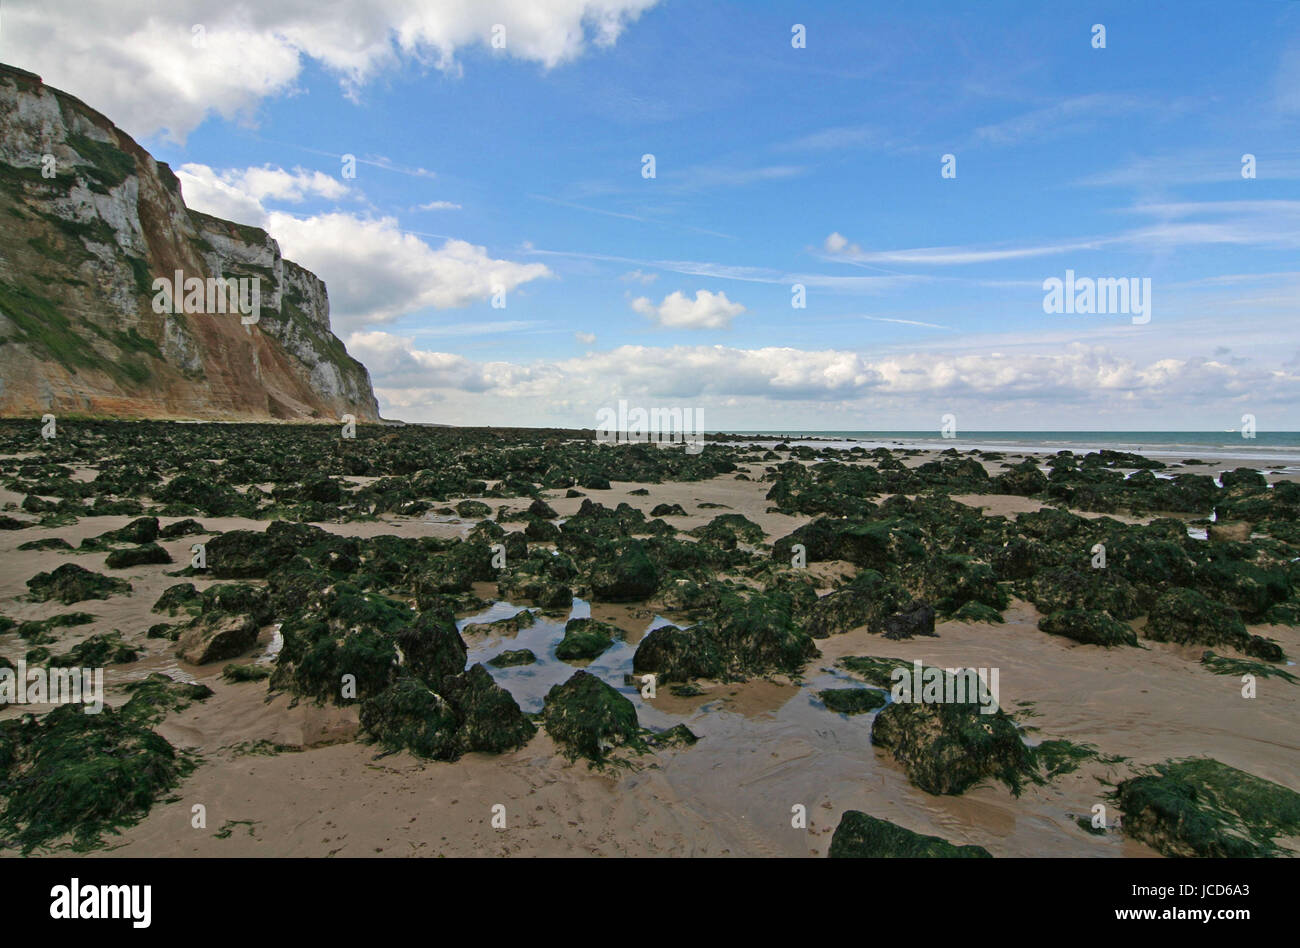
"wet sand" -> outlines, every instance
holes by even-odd
[[[853,808],[959,844],[981,844],[996,856],[1155,856],[1154,851],[1117,833],[1094,837],[1074,825],[1131,766],[1202,754],[1300,791],[1300,687],[1277,679],[1261,679],[1256,700],[1242,699],[1237,678],[1211,674],[1198,663],[1202,649],[1143,642],[1143,651],[1082,646],[1038,631],[1035,607],[1016,600],[1001,624],[940,623],[937,637],[891,642],[861,630],[817,641],[823,656],[808,663],[804,679],[706,685],[706,695],[680,699],[663,687],[652,701],[622,687],[637,703],[643,724],[658,728],[684,721],[701,739],[694,746],[631,758],[631,766],[597,771],[563,760],[544,730],[517,752],[497,756],[471,754],[454,763],[423,762],[405,753],[379,756],[375,747],[356,742],[356,711],[267,698],[265,682],[232,684],[219,677],[224,662],[197,668],[174,659],[172,642],[144,639],[146,628],[167,618],[148,611],[165,588],[180,580],[162,574],[185,565],[196,536],[162,542],[177,564],[105,571],[103,554],[15,551],[19,543],[54,535],[73,543],[126,524],[131,517],[98,517],[66,527],[0,532],[0,612],[20,621],[82,610],[99,616],[94,624],[56,631],[58,652],[93,633],[117,629],[147,657],[106,671],[110,704],[122,701],[121,684],[157,670],[207,683],[216,695],[168,716],[158,729],[168,740],[201,753],[202,765],[139,824],[108,840],[100,855],[175,856],[824,855],[842,812]],[[1095,762],[1015,797],[999,783],[957,797],[932,797],[909,784],[900,768],[870,745],[871,714],[844,716],[822,708],[815,691],[853,680],[832,664],[845,655],[874,655],[943,665],[1000,667],[1001,704],[1036,729],[1028,739],[1068,738],[1132,760],[1112,767]],[[658,503],[680,503],[688,515],[664,518],[681,530],[705,524],[719,513],[739,512],[762,526],[770,543],[807,521],[766,510],[768,485],[724,475],[709,482],[625,485],[582,493],[610,507],[624,500],[648,513]],[[26,578],[67,562],[131,580],[134,593],[70,606],[24,601]],[[457,536],[470,524],[390,517],[382,523],[317,524],[350,535]],[[631,606],[596,605],[591,613],[622,628],[632,646],[662,609],[653,602]],[[955,499],[1010,517],[1041,505],[1021,497],[972,495]],[[1300,653],[1300,629],[1259,627],[1292,654]],[[263,521],[199,517],[210,528],[264,530]],[[16,661],[28,646],[11,633],[0,637],[0,653]],[[472,653],[516,647],[506,636],[490,643],[467,638]],[[576,512],[582,499],[547,496],[561,518]],[[846,564],[816,564],[827,589]],[[528,500],[484,499],[494,508],[524,509]],[[791,827],[794,806],[806,807],[807,829]],[[271,628],[241,662],[253,660],[270,643]],[[491,825],[495,804],[505,805],[506,829]],[[191,826],[196,803],[206,808],[206,827]]]

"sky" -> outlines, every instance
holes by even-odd
[[[0,56],[95,106],[178,172],[188,206],[269,230],[285,254],[326,280],[334,331],[369,369],[384,417],[447,424],[595,426],[598,411],[615,405],[692,409],[707,429],[938,430],[949,413],[960,430],[1231,430],[1249,413],[1260,430],[1300,430],[1300,9],[1297,0],[1223,2],[706,2],[702,0],[263,0],[254,4],[219,0],[5,0],[0,8]],[[1146,312],[1045,312],[1049,281],[1068,274],[1137,288]]]

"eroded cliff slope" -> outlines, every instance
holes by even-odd
[[[331,332],[326,287],[314,274],[282,258],[277,243],[263,230],[215,218],[186,208],[177,177],[101,114],[21,69],[0,65],[0,415],[77,414],[133,418],[330,420],[351,413],[359,420],[378,420],[378,408],[367,371]],[[154,278],[172,278],[177,270],[187,278],[258,279],[261,318],[249,325],[237,313],[155,312]]]

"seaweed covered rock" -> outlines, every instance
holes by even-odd
[[[1062,636],[1084,644],[1100,645],[1107,648],[1121,645],[1138,646],[1136,633],[1126,624],[1111,617],[1108,613],[1098,610],[1061,610],[1039,620],[1038,628],[1048,634]]]
[[[1028,582],[1028,598],[1045,614],[1066,610],[1104,610],[1117,619],[1128,620],[1140,614],[1139,596],[1132,585],[1113,570],[1062,566],[1041,571]]]
[[[874,711],[884,706],[887,702],[887,697],[884,691],[876,689],[850,687],[844,688],[826,689],[818,692],[818,697],[828,709],[842,714],[851,715]]]
[[[143,713],[106,707],[97,714],[85,714],[79,705],[60,705],[39,718],[30,714],[0,724],[0,829],[7,843],[26,854],[69,837],[72,848],[81,851],[97,847],[103,835],[135,823],[146,815],[155,801],[176,786],[193,767],[193,762],[147,726]]]
[[[599,562],[592,568],[590,582],[593,599],[597,601],[610,602],[642,601],[653,595],[658,586],[659,578],[654,564],[647,554],[644,545],[639,541],[631,541],[609,562]]]
[[[1240,618],[1235,610],[1209,598],[1196,590],[1179,588],[1171,590],[1160,597],[1151,610],[1144,633],[1147,638],[1155,641],[1213,646],[1229,645],[1244,651],[1249,641],[1249,636]]]
[[[178,681],[165,674],[154,672],[144,679],[126,684],[125,689],[131,696],[123,708],[125,713],[143,723],[155,723],[162,720],[168,712],[183,710],[195,701],[205,701],[215,693],[204,684]]]
[[[888,580],[876,570],[863,570],[847,585],[820,598],[804,614],[804,627],[813,638],[823,638],[864,626],[872,633],[883,633],[886,619],[907,605],[910,598],[899,585]]]
[[[361,728],[389,752],[407,750],[419,757],[448,761],[457,759],[462,754],[457,733],[459,722],[450,703],[421,680],[412,676],[401,676],[390,685],[362,702],[359,716]]]
[[[545,610],[567,608],[572,605],[573,593],[570,585],[577,575],[577,570],[571,558],[564,554],[554,555],[542,550],[533,550],[525,560],[517,562],[498,579],[497,587],[500,598],[510,601],[523,600],[532,601]]]
[[[741,680],[758,675],[778,673],[797,675],[808,660],[820,654],[811,637],[793,618],[793,603],[790,594],[779,591],[739,593],[722,590],[717,603],[703,621],[686,629],[662,627],[651,631],[639,644],[633,660],[633,669],[638,673],[653,673],[662,681],[685,681],[697,677]]]
[[[341,583],[317,595],[281,625],[283,644],[277,658],[270,686],[323,702],[327,699],[345,705],[380,693],[395,679],[399,666],[396,635],[415,618],[409,606],[378,594],[364,593],[349,584]]]
[[[443,692],[451,702],[460,720],[458,735],[461,748],[466,752],[502,753],[524,746],[536,734],[536,727],[522,711],[511,694],[494,681],[482,664],[476,664],[459,675],[444,682]]]
[[[600,765],[607,761],[612,750],[624,747],[640,752],[646,747],[633,703],[609,685],[585,671],[579,670],[564,683],[553,686],[545,696],[542,719],[547,732],[568,759],[585,758],[593,764]]]
[[[389,751],[408,750],[416,756],[450,762],[469,752],[500,753],[523,746],[536,733],[536,728],[521,711],[511,695],[494,682],[482,665],[476,664],[465,672],[445,680],[437,692],[424,681],[411,675],[401,675],[387,688],[361,704],[360,722],[363,729]]]
[[[692,535],[700,539],[733,548],[739,541],[750,544],[762,543],[764,537],[762,527],[740,514],[721,514],[707,524],[689,531]]]
[[[167,588],[151,608],[152,612],[174,616],[183,611],[196,614],[201,610],[203,599],[192,583],[178,583]]]
[[[910,587],[917,597],[933,604],[936,611],[944,616],[952,616],[964,606],[971,603],[981,604],[998,613],[1009,605],[1009,594],[999,582],[994,567],[971,556],[956,554],[939,554],[916,564],[910,571]]]
[[[694,628],[685,629],[667,624],[651,630],[640,642],[633,658],[633,671],[639,674],[652,673],[661,682],[685,682],[695,678],[717,678],[723,675],[724,662],[715,639],[707,630]]]
[[[162,547],[156,543],[151,542],[137,546],[112,550],[106,557],[105,564],[109,569],[122,569],[140,565],[171,564],[173,560],[169,553]]]
[[[905,639],[917,636],[936,636],[935,627],[935,609],[927,603],[914,600],[908,607],[884,620],[884,637],[893,640]]]
[[[1024,782],[1037,780],[1037,771],[1032,754],[1022,741],[1013,720],[999,708],[989,714],[982,713],[981,705],[973,700],[924,702],[918,700],[893,702],[877,715],[872,724],[872,742],[885,749],[903,768],[911,782],[925,792],[936,795],[957,795],[988,778],[1004,782],[1017,796]],[[933,669],[942,672],[945,684],[955,676],[943,670]]]
[[[443,682],[464,671],[468,653],[466,644],[457,629],[454,617],[447,609],[431,608],[422,612],[410,623],[401,627],[396,633],[395,640],[402,654],[404,667],[434,687],[439,689]]]
[[[1206,757],[1155,764],[1148,772],[1119,782],[1113,795],[1123,814],[1123,832],[1143,841],[1169,857],[1260,857],[1296,854],[1277,845],[1276,839],[1300,835],[1300,793]]]
[[[535,654],[528,648],[516,650],[505,650],[487,662],[491,666],[499,668],[515,667],[535,663],[537,659]]]
[[[100,667],[107,665],[132,663],[138,660],[140,651],[122,640],[120,633],[115,630],[111,633],[91,635],[64,653],[50,657],[48,663],[51,668]]]
[[[162,528],[158,532],[158,539],[175,539],[195,535],[202,535],[210,532],[197,520],[186,518]]]
[[[939,837],[922,835],[859,811],[845,811],[834,833],[828,853],[829,858],[991,858],[991,854],[982,847],[974,845],[955,845]]]
[[[48,601],[52,599],[68,604],[94,599],[108,599],[111,595],[128,593],[132,590],[131,583],[88,570],[75,564],[67,563],[50,572],[41,572],[26,581],[32,597],[38,601]]]
[[[155,541],[160,535],[159,522],[156,517],[141,517],[116,530],[106,532],[88,540],[83,541],[82,548],[87,549],[101,548],[111,543],[146,544]]]
[[[564,661],[594,659],[608,649],[613,644],[614,638],[623,638],[623,632],[615,626],[589,618],[570,619],[565,625],[564,636],[556,648],[556,657]]]
[[[1009,494],[1028,497],[1043,492],[1048,486],[1048,479],[1039,468],[1036,460],[1029,458],[1024,461],[1011,466],[1003,473],[992,479],[991,487],[992,493]]]
[[[486,634],[508,636],[516,635],[521,630],[532,627],[536,622],[536,615],[532,610],[524,609],[511,616],[485,623],[467,623],[463,629],[464,635],[477,635]]]

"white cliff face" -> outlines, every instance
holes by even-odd
[[[78,100],[43,85],[36,76],[0,64],[0,220],[0,336],[0,414],[21,414],[58,408],[127,417],[336,418],[348,412],[368,421],[379,417],[368,374],[330,331],[328,297],[323,281],[282,257],[277,242],[264,231],[189,211],[175,176],[105,118]],[[261,320],[249,327],[230,314],[157,313],[153,306],[153,279],[171,279],[178,269],[186,277],[258,278]]]

